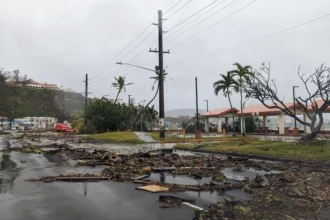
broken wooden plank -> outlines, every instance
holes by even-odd
[[[149,175],[141,175],[143,176],[139,176],[132,178],[130,179],[132,180],[142,180],[149,177]]]
[[[109,180],[111,179],[109,177],[57,177],[56,176],[55,181],[70,181],[74,182],[87,181],[97,181],[104,180],[102,181]]]
[[[152,168],[152,171],[157,172],[171,171],[175,171],[177,169],[174,167],[156,167]]]
[[[182,204],[192,207],[193,209],[197,209],[198,210],[203,211],[204,209],[200,207],[195,205],[188,202],[182,202]]]
[[[177,169],[183,169],[181,170],[188,169],[194,169],[209,170],[213,170],[216,168],[214,167],[156,167],[152,168],[152,171],[157,172],[175,171]]]
[[[136,189],[142,190],[155,193],[160,192],[164,192],[169,191],[169,188],[167,187],[165,187],[157,185],[148,185],[144,186],[138,187]]]

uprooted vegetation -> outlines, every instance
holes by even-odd
[[[198,156],[194,155],[184,156],[173,153],[170,149],[129,154],[110,152],[96,149],[72,148],[65,144],[53,144],[44,146],[26,146],[22,148],[10,148],[11,151],[19,151],[25,153],[42,153],[50,156],[62,155],[77,161],[76,166],[88,166],[107,165],[108,167],[98,174],[77,174],[42,177],[28,180],[32,182],[39,181],[46,182],[63,181],[78,182],[87,181],[91,182],[104,181],[114,181],[118,182],[131,181],[139,185],[148,186],[160,186],[170,192],[197,191],[207,191],[211,193],[235,189],[241,190],[251,195],[252,201],[236,201],[231,198],[226,198],[224,202],[210,205],[208,210],[195,210],[195,219],[300,219],[317,219],[320,212],[330,205],[330,167],[324,164],[301,162],[290,162],[286,163],[280,162],[272,163],[244,158],[216,156]],[[152,181],[144,178],[155,172],[166,172],[175,176],[184,175],[194,179],[210,179],[202,184],[189,185],[185,184],[175,184],[169,183],[164,180]],[[254,178],[249,178],[239,181],[225,176],[222,170],[229,167],[237,174],[251,168],[262,170],[265,174],[259,175]],[[160,208],[179,207],[183,200],[169,197],[161,198]],[[199,146],[203,149],[208,146]]]

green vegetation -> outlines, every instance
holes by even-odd
[[[167,143],[172,143],[191,142],[199,142],[197,143],[204,142],[213,142],[217,141],[217,142],[221,141],[236,140],[240,140],[243,138],[241,137],[234,137],[230,136],[223,138],[225,137],[204,137],[200,139],[193,138],[189,137],[184,138],[182,137],[176,137],[172,135],[170,137],[170,134],[166,134],[165,139],[160,142]],[[159,134],[159,132],[151,132],[147,134],[151,137],[156,141],[160,141]],[[254,139],[256,138],[250,137],[248,138],[250,139]]]
[[[141,130],[141,124],[139,123],[134,126],[132,123],[136,119],[143,108],[146,110],[143,116],[142,130],[146,130],[147,124],[151,125],[158,112],[154,110],[153,106],[151,107],[145,108],[140,104],[136,105],[130,103],[130,106],[123,102],[117,101],[117,103],[110,99],[109,100],[107,97],[95,98],[89,102],[87,114],[88,124],[88,133],[102,133],[108,131],[116,131],[118,130],[125,131],[131,128],[134,130]],[[138,118],[141,120],[141,117]]]
[[[57,91],[42,89],[23,87],[13,87],[5,85],[0,85],[1,102],[0,109],[0,116],[6,116],[11,119],[21,117],[25,117],[30,116],[35,117],[40,116],[44,116],[60,118],[61,112],[62,99],[64,99],[63,103],[64,105],[64,119],[69,120],[72,112],[83,107],[84,97],[78,93],[74,93]]]
[[[233,91],[236,92],[239,90],[239,84],[235,81],[233,73],[227,72],[227,75],[221,74],[220,73],[221,78],[213,84],[215,96],[216,94],[218,97],[219,92],[223,92],[223,95],[228,98],[230,105],[231,110],[233,108],[230,96]],[[235,115],[233,111],[232,114],[233,124],[235,120]],[[233,136],[235,136],[235,126],[233,126]]]
[[[108,132],[106,133],[96,134],[89,136],[96,140],[113,142],[126,143],[145,143],[137,137],[133,132]]]
[[[235,153],[248,155],[255,156],[264,156],[276,158],[286,159],[307,160],[321,162],[330,162],[330,143],[325,143],[321,145],[300,145],[295,142],[269,141],[263,141],[246,137],[247,138],[240,138],[223,141],[215,143],[195,144],[190,143],[188,144],[178,144],[174,147],[177,149],[183,149],[197,151],[201,151],[223,153]]]

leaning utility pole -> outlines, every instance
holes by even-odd
[[[88,74],[86,74],[85,77],[85,82],[84,80],[85,84],[85,106],[84,121],[84,125],[85,133],[87,133],[87,110],[88,94]]]
[[[166,52],[163,51],[163,33],[162,22],[163,24],[162,12],[160,9],[158,12],[158,42],[159,46],[158,51],[150,49],[150,52],[158,52],[159,54],[159,116],[160,134],[160,138],[163,139],[165,138],[165,119],[164,100],[164,71],[163,54],[165,53],[169,53],[168,51]]]

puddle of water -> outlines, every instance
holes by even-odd
[[[251,200],[251,196],[248,194],[240,190],[229,190],[224,192],[220,191],[214,191],[213,193],[207,192],[200,192],[188,191],[184,193],[192,197],[201,199],[205,201],[207,205],[208,204],[212,203],[214,204],[218,202],[225,202],[225,198],[227,197],[231,198],[232,201],[242,201]]]
[[[329,219],[330,213],[330,208],[326,208],[328,209],[321,210],[319,214],[318,213],[318,217],[321,219],[325,219],[323,220]]]
[[[192,177],[185,176],[183,175],[179,175],[173,176],[172,174],[166,173],[152,173],[151,176],[146,179],[146,180],[157,181],[163,182],[171,184],[175,184],[192,185],[201,185],[207,183],[208,183],[208,185],[212,178],[209,178],[195,179]]]
[[[235,180],[242,181],[246,178],[254,179],[257,175],[261,175],[274,173],[278,173],[278,171],[272,171],[268,172],[263,170],[252,168],[245,169],[244,171],[238,172],[233,171],[233,167],[228,167],[230,168],[225,168],[220,171],[222,172],[227,179],[231,179]]]
[[[18,175],[19,174],[19,170],[16,166],[16,165],[10,158],[10,154],[2,154],[1,152],[0,157],[0,194],[8,194],[13,187],[14,185],[14,181]]]

